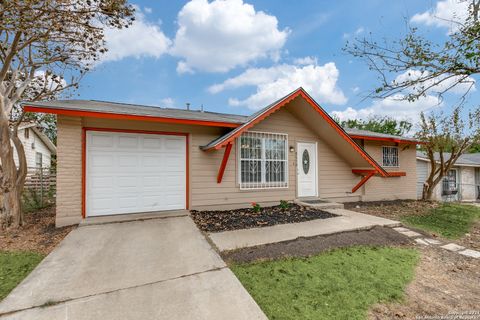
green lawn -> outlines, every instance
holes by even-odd
[[[43,259],[43,255],[32,252],[0,252],[0,300],[6,297],[10,291],[16,287],[39,263]]]
[[[455,204],[444,204],[439,207],[431,210],[427,215],[412,215],[406,216],[401,219],[405,224],[429,231],[437,233],[446,238],[455,239],[460,237],[468,233],[476,219],[480,219],[480,208],[471,205]]]
[[[239,265],[234,265],[230,267],[270,319],[365,319],[369,308],[376,303],[402,300],[406,284],[413,278],[414,268],[418,260],[418,253],[413,249],[380,247],[382,248],[358,247],[339,249],[308,258],[296,258]]]

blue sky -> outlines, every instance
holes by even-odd
[[[222,1],[193,0],[189,1],[132,1],[137,7],[137,21],[128,31],[107,30],[106,37],[109,52],[97,67],[84,78],[77,93],[79,99],[91,99],[183,108],[188,101],[194,109],[203,104],[205,110],[230,113],[249,114],[301,85],[328,111],[342,118],[355,117],[365,118],[374,115],[386,115],[415,120],[418,111],[449,107],[456,97],[455,92],[439,105],[437,97],[431,96],[411,104],[395,100],[383,101],[362,100],[362,94],[378,85],[376,77],[361,60],[356,60],[342,51],[346,41],[372,33],[378,39],[384,37],[395,39],[404,34],[406,20],[435,40],[443,41],[448,32],[448,26],[436,19],[464,9],[453,0],[429,1],[410,0],[396,1],[367,0],[357,1],[324,1],[232,0]],[[469,96],[471,106],[479,101],[475,89]]]

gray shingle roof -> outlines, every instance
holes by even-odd
[[[458,165],[475,166],[479,166],[480,168],[480,153],[469,153],[467,154],[462,154],[458,159],[455,164]],[[429,160],[426,154],[426,153],[421,151],[417,151],[417,157],[420,158]],[[444,159],[447,160],[450,158],[451,154],[449,153],[444,153]],[[435,152],[434,157],[436,161],[440,160],[439,154]]]
[[[416,139],[407,137],[399,136],[388,134],[381,133],[364,130],[353,128],[344,128],[346,132],[350,135],[358,135],[372,137],[386,138],[399,139],[409,141],[413,141],[413,142],[417,141]]]
[[[157,117],[192,120],[211,121],[238,124],[242,125],[254,119],[272,106],[277,104],[281,100],[289,97],[287,95],[249,116],[204,111],[169,108],[164,108],[156,106],[151,106],[92,100],[61,100],[38,102],[24,102],[23,105],[38,107],[44,107],[53,109],[94,112]],[[411,141],[416,141],[415,139],[373,132],[365,130],[346,128],[346,132],[351,135],[357,135],[399,139]],[[203,147],[206,148],[226,136],[217,139]]]
[[[69,110],[118,114],[145,116],[158,117],[193,120],[224,122],[230,123],[241,124],[245,122],[248,117],[241,115],[219,113],[206,111],[165,108],[154,106],[150,106],[131,104],[90,100],[55,100],[57,101],[33,102],[34,103],[27,102],[21,103],[24,105],[39,107],[45,107],[62,110]]]

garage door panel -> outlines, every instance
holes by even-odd
[[[100,148],[104,149],[106,148],[113,149],[114,145],[114,138],[115,137],[106,135],[99,133],[95,133],[91,134],[88,140],[89,147],[94,148]]]
[[[181,136],[101,132],[93,132],[87,131],[87,192],[86,207],[88,216],[118,214],[138,212],[185,209],[186,193],[186,138]]]
[[[139,137],[127,134],[123,135],[121,135],[117,137],[117,147],[119,150],[126,149],[130,150],[135,149],[133,150],[138,149],[139,141],[138,143]]]
[[[142,142],[143,144],[143,148],[148,149],[156,149],[159,151],[163,148],[162,139],[155,138],[151,137],[145,137]]]

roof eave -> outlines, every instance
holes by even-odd
[[[94,111],[76,110],[60,108],[42,107],[29,104],[23,104],[24,111],[29,112],[48,113],[61,115],[98,118],[117,119],[132,120],[156,122],[160,122],[182,124],[192,125],[211,126],[218,127],[235,128],[241,125],[241,123],[233,122],[227,122],[203,120],[196,119],[182,118],[164,117],[140,115],[116,113],[111,113]]]

